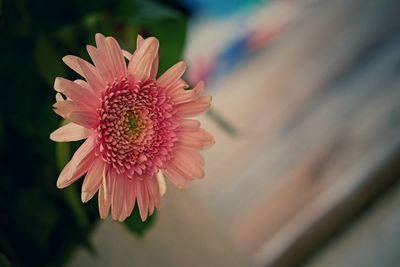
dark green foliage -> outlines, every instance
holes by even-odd
[[[128,219],[124,221],[124,223],[127,228],[128,229],[134,233],[139,236],[143,236],[148,228],[153,224],[156,217],[157,217],[156,210],[153,215],[149,216],[145,222],[142,222],[141,220],[139,211],[136,205],[132,214]]]
[[[99,218],[96,198],[84,205],[80,201],[80,191],[81,181],[64,190],[58,190],[55,185],[60,170],[80,143],[71,145],[67,143],[56,144],[49,140],[49,134],[61,124],[61,118],[51,111],[55,94],[52,88],[55,77],[61,76],[73,79],[79,78],[60,61],[63,55],[72,54],[88,58],[85,48],[86,44],[94,44],[94,33],[99,32],[116,37],[124,49],[133,50],[136,45],[136,34],[141,33],[144,37],[152,35],[160,38],[160,72],[180,60],[185,38],[186,24],[185,12],[165,1],[127,0],[120,1],[94,0],[87,1],[75,0],[61,2],[52,0],[0,0],[0,91],[0,167],[0,266],[62,266],[77,246],[84,246],[90,249],[89,236]],[[142,224],[136,208],[134,213],[125,224],[135,234],[142,235],[152,223],[155,215]]]
[[[0,267],[11,267],[11,264],[7,257],[3,254],[0,253]]]

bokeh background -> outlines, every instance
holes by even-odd
[[[339,266],[348,267],[367,266],[390,267],[400,265],[400,68],[400,3],[395,0],[368,1],[362,0],[186,0],[166,1],[144,0],[98,1],[2,0],[0,4],[0,73],[2,93],[0,99],[0,266],[274,266]],[[207,92],[213,96],[213,105],[210,111],[200,118],[204,127],[216,137],[215,147],[203,153],[206,160],[206,178],[191,184],[187,190],[181,192],[169,185],[160,210],[145,223],[140,221],[137,211],[124,223],[99,220],[96,199],[86,204],[80,203],[80,182],[61,191],[55,187],[58,174],[79,144],[56,144],[49,140],[49,134],[63,122],[51,109],[54,99],[53,81],[58,75],[72,79],[78,77],[61,62],[63,55],[72,54],[88,59],[85,44],[94,44],[94,35],[98,32],[116,37],[123,49],[135,50],[136,34],[160,38],[160,73],[182,58],[189,64],[186,78],[193,86],[199,79],[206,82]]]

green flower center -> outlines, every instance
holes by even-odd
[[[140,121],[138,116],[133,115],[135,114],[130,113],[128,116],[127,120],[127,124],[128,130],[130,133],[136,133],[136,132],[138,129]]]

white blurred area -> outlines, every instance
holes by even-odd
[[[108,220],[100,224],[93,236],[93,243],[98,254],[92,255],[83,249],[77,252],[68,266],[217,266],[328,266],[392,266],[400,257],[394,248],[400,239],[400,228],[396,227],[400,219],[399,188],[394,186],[389,196],[370,208],[358,223],[354,223],[335,240],[331,235],[339,235],[337,229],[352,222],[354,213],[361,208],[364,202],[386,185],[394,184],[397,169],[390,164],[400,153],[400,18],[400,4],[394,0],[372,1],[357,0],[297,1],[270,1],[240,23],[240,14],[223,20],[198,20],[190,30],[185,54],[189,67],[189,78],[194,80],[203,72],[196,69],[196,62],[210,62],[217,52],[231,39],[251,27],[265,25],[266,32],[282,26],[280,34],[267,43],[262,35],[254,39],[254,53],[242,59],[232,71],[221,74],[208,84],[208,91],[213,97],[213,107],[210,113],[201,118],[203,127],[215,136],[216,145],[203,153],[206,160],[206,178],[191,184],[188,190],[180,191],[169,186],[154,226],[143,238],[132,236],[121,224]],[[394,169],[391,173],[380,175],[381,170]],[[329,238],[330,242],[327,247],[320,245]]]

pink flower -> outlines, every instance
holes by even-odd
[[[157,79],[159,41],[153,37],[145,39],[138,35],[137,50],[132,54],[122,49],[114,38],[96,34],[96,47],[88,45],[87,50],[95,65],[75,56],[66,56],[62,60],[85,79],[72,81],[57,77],[54,86],[57,92],[54,107],[55,112],[71,122],[53,132],[50,136],[53,141],[64,142],[86,139],[62,171],[57,182],[57,187],[62,188],[67,187],[85,174],[81,197],[83,202],[87,202],[98,192],[98,205],[101,218],[107,218],[110,209],[114,220],[123,221],[130,215],[136,201],[143,221],[159,207],[161,196],[165,190],[164,174],[177,188],[184,188],[190,180],[203,178],[204,174],[204,161],[198,150],[208,148],[214,144],[213,137],[203,129],[198,121],[188,118],[203,113],[210,107],[211,96],[203,96],[203,82],[198,83],[192,90],[185,90],[189,86],[180,78],[185,70],[185,64],[180,62],[173,66]],[[128,65],[123,57],[129,61]]]

